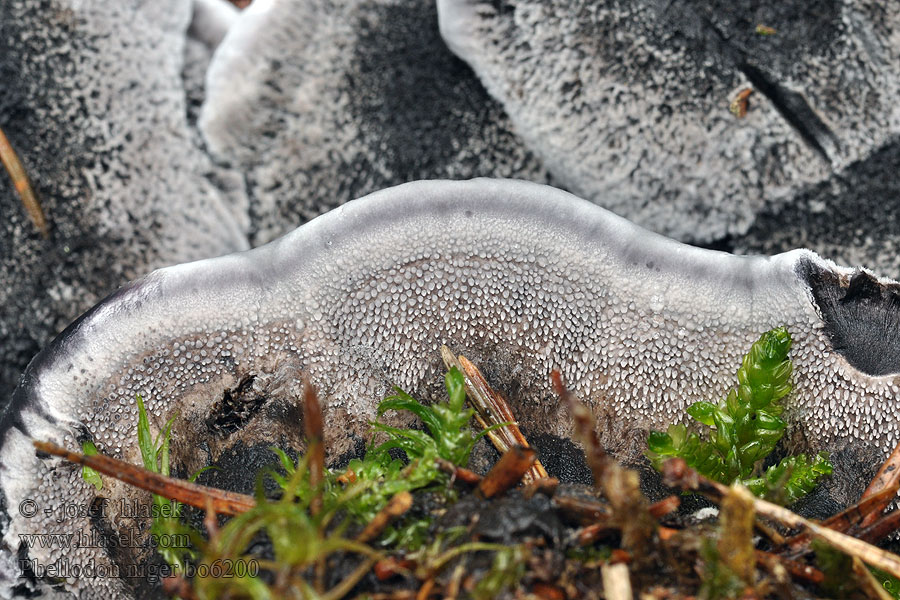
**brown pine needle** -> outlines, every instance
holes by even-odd
[[[838,550],[852,556],[857,557],[867,564],[887,572],[900,579],[900,556],[881,549],[866,542],[805,519],[788,509],[755,497],[752,506],[757,513],[791,528],[804,529],[812,537],[824,540]],[[708,479],[689,467],[683,459],[674,458],[666,461],[663,466],[664,482],[669,486],[698,492],[718,502],[729,492],[727,486]]]
[[[878,542],[890,534],[900,529],[900,510],[894,510],[861,531],[856,536],[871,543]]]
[[[413,501],[413,495],[408,491],[403,491],[394,495],[366,526],[361,533],[357,536],[356,541],[366,543],[378,537],[391,522],[404,514],[412,507]]]
[[[0,160],[6,169],[12,180],[15,189],[31,221],[45,239],[49,238],[49,231],[43,210],[33,190],[22,164],[4,132],[0,128]]]
[[[39,451],[52,455],[61,457],[70,462],[87,466],[99,472],[149,492],[204,510],[208,509],[211,500],[212,510],[217,513],[232,516],[241,514],[255,507],[256,503],[252,496],[221,490],[158,474],[132,464],[100,454],[89,456],[67,450],[50,442],[34,441],[34,445]]]
[[[845,533],[855,528],[864,527],[868,517],[874,515],[873,523],[881,515],[883,510],[895,496],[900,486],[900,482],[895,482],[889,486],[864,497],[854,505],[825,520],[822,524],[834,530]]]
[[[860,500],[863,501],[885,489],[893,489],[895,495],[900,486],[900,444],[897,444],[889,457],[882,465],[869,485],[863,493]],[[864,517],[861,526],[867,527],[873,524],[881,515],[881,513],[890,503],[893,497],[886,497],[879,503],[879,507]]]
[[[477,485],[482,481],[482,476],[475,472],[465,468],[457,466],[450,461],[439,457],[435,459],[438,467],[443,471],[451,475],[456,480],[472,485]]]
[[[897,488],[892,486],[876,492],[861,500],[856,504],[826,519],[821,523],[825,527],[843,533],[852,533],[865,527],[864,523],[870,515],[875,514],[876,518],[881,515],[884,507],[896,494]],[[794,549],[799,549],[808,544],[809,536],[807,532],[803,532],[786,540],[787,544]]]
[[[307,383],[304,387],[304,402],[303,406],[304,422],[304,428],[308,444],[310,486],[317,491],[310,504],[310,510],[313,515],[317,515],[320,511],[322,506],[322,483],[324,479],[325,456],[324,437],[324,425],[322,409],[317,397],[315,390],[311,384]]]
[[[456,367],[464,374],[467,394],[476,411],[475,418],[483,429],[502,423],[510,424],[488,432],[487,436],[502,455],[515,446],[531,447],[522,433],[506,400],[490,386],[478,368],[462,355],[456,356],[445,346],[441,346],[441,354],[447,368]],[[538,459],[525,474],[524,481],[527,483],[540,478],[548,477],[548,473]]]
[[[507,452],[503,454],[499,461],[494,465],[478,485],[477,491],[483,498],[490,498],[503,493],[518,484],[536,461],[537,457],[536,450],[516,445]]]

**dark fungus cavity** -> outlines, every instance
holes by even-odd
[[[872,365],[853,350],[892,336],[896,321],[895,284],[840,268],[804,249],[769,257],[742,257],[690,247],[649,232],[568,193],[533,183],[488,179],[468,181],[423,181],[391,188],[347,204],[266,245],[247,252],[161,269],[122,288],[77,320],[33,360],[0,423],[0,487],[6,515],[2,552],[10,564],[19,551],[44,565],[64,560],[108,566],[146,563],[148,548],[21,548],[20,534],[90,532],[130,534],[133,520],[56,519],[52,509],[63,504],[88,507],[98,494],[73,466],[34,453],[32,438],[76,448],[87,437],[103,452],[138,464],[135,395],[142,395],[155,430],[173,416],[172,466],[182,474],[268,443],[303,450],[298,402],[302,382],[312,381],[325,405],[326,441],[332,462],[358,450],[378,402],[394,384],[426,400],[441,393],[439,346],[445,344],[480,365],[491,384],[507,394],[522,427],[538,440],[568,439],[570,426],[548,382],[554,368],[596,414],[602,443],[625,461],[639,456],[646,430],[680,419],[687,403],[719,396],[730,386],[740,357],[763,330],[785,324],[794,336],[795,390],[789,416],[809,449],[836,449],[865,440],[887,449],[898,439],[896,363]],[[82,578],[65,583],[72,591],[137,595],[118,578]],[[106,478],[101,495],[114,507],[142,495]],[[17,509],[26,498],[52,511],[25,518]],[[562,446],[544,443],[551,453]]]
[[[878,376],[900,373],[900,292],[900,284],[881,282],[869,272],[859,269],[849,274],[839,274],[805,259],[798,267],[806,278],[821,314],[834,351],[842,355],[852,366],[869,375]]]

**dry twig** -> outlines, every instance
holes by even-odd
[[[899,442],[888,458],[879,469],[875,476],[861,496],[860,501],[865,500],[887,489],[892,489],[895,496],[900,487],[900,444]],[[887,497],[882,500],[879,507],[863,518],[860,527],[868,527],[877,521],[881,512],[889,505],[894,497]]]
[[[389,501],[375,516],[366,526],[361,533],[357,536],[356,541],[366,543],[378,537],[382,532],[392,521],[406,513],[412,507],[413,501],[413,495],[408,491],[401,491],[394,495]]]
[[[824,540],[837,549],[853,557],[857,557],[867,564],[887,572],[900,579],[900,557],[894,554],[876,547],[864,541],[812,522],[794,513],[788,509],[758,498],[753,498],[753,508],[757,513],[791,528],[803,529],[812,537]],[[727,492],[728,488],[720,483],[707,479],[688,466],[682,458],[668,459],[663,466],[664,481],[669,486],[700,492],[718,503]]]
[[[211,501],[212,508],[216,513],[233,516],[243,513],[255,507],[256,503],[252,496],[221,490],[158,474],[143,468],[101,454],[89,456],[67,450],[49,442],[34,441],[34,445],[39,451],[61,457],[71,462],[89,467],[99,472],[149,492],[201,509],[207,509]]]
[[[477,491],[483,498],[490,498],[503,493],[518,484],[536,461],[537,455],[535,450],[516,445],[502,455],[500,459],[490,470],[478,485]]]
[[[487,429],[491,426],[502,423],[509,424],[488,432],[487,436],[501,454],[508,452],[513,446],[518,445],[526,448],[531,447],[522,433],[506,400],[490,386],[478,368],[462,355],[456,356],[445,346],[441,346],[441,354],[447,368],[456,367],[464,374],[467,394],[476,411],[475,417],[482,429]],[[540,461],[536,460],[523,479],[526,483],[548,475]]]
[[[323,501],[322,497],[325,465],[324,426],[322,409],[315,390],[308,382],[304,385],[303,422],[308,445],[310,487],[317,491],[310,503],[310,511],[313,515],[317,515],[321,509]]]
[[[49,238],[49,231],[43,210],[35,194],[22,164],[4,132],[0,128],[0,160],[6,169],[12,180],[15,189],[31,221],[45,239]]]

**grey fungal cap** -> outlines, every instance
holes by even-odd
[[[418,179],[466,179],[478,176],[510,177],[548,183],[548,174],[511,128],[510,122],[499,103],[490,97],[469,67],[450,52],[439,35],[435,0],[255,0],[229,31],[210,64],[200,125],[212,157],[242,170],[250,203],[250,244],[257,246],[338,205],[383,188]]]
[[[186,56],[198,43],[186,36],[192,21],[191,1],[171,0],[108,2],[101,0],[2,0],[0,6],[0,125],[19,156],[49,223],[49,239],[43,239],[29,221],[6,169],[0,168],[0,307],[0,406],[5,404],[28,361],[72,320],[117,287],[156,268],[248,249],[246,207],[241,175],[214,165],[199,144],[198,134],[189,121],[188,91],[197,91],[205,67]],[[212,40],[223,34],[229,9],[219,6],[219,17],[213,18],[215,2],[205,0],[202,22],[194,22],[194,31]]]
[[[301,379],[313,381],[326,405],[327,444],[332,458],[353,449],[373,417],[376,404],[394,384],[424,398],[438,394],[442,369],[438,349],[443,343],[481,365],[494,385],[507,393],[525,431],[568,438],[570,423],[549,386],[549,372],[556,368],[599,417],[602,442],[624,459],[638,458],[646,430],[681,418],[687,403],[719,397],[731,385],[739,358],[762,331],[785,324],[794,336],[795,390],[789,415],[806,448],[840,449],[850,444],[888,449],[898,440],[896,405],[900,359],[895,345],[898,307],[896,284],[838,267],[802,249],[771,257],[741,257],[686,246],[647,231],[568,193],[533,183],[486,179],[463,182],[429,181],[401,185],[346,204],[262,248],[162,269],[121,289],[80,318],[33,360],[0,427],[0,485],[7,514],[2,551],[15,556],[23,533],[121,532],[135,523],[82,517],[58,520],[41,512],[64,503],[88,507],[96,493],[74,466],[36,456],[30,439],[45,439],[76,449],[84,439],[93,439],[101,451],[137,464],[135,395],[144,397],[155,430],[174,414],[173,463],[185,474],[227,455],[238,446],[258,443],[300,446],[296,387]],[[114,565],[147,559],[135,548],[30,549],[29,556],[44,564],[61,561]],[[122,578],[68,580],[72,589],[136,594]],[[101,493],[114,508],[122,498],[144,497],[105,477]],[[28,520],[16,508],[31,499],[43,510]],[[248,403],[250,410],[235,410],[235,400]]]
[[[686,241],[702,243],[744,235],[762,212],[777,211],[804,201],[804,190],[821,183],[838,187],[858,161],[865,161],[881,148],[897,145],[900,80],[895,66],[899,59],[900,4],[843,0],[814,3],[799,0],[754,4],[701,0],[611,2],[600,0],[437,0],[441,31],[450,48],[471,65],[492,95],[501,102],[516,129],[561,185],[650,229]],[[878,255],[884,237],[870,234],[882,219],[873,219],[863,230],[876,241],[858,240],[835,249],[852,261],[855,247],[867,247],[868,256]],[[749,112],[741,119],[730,113],[730,102],[743,90],[751,91]],[[775,26],[774,36],[757,33],[757,23]],[[814,205],[797,210],[803,217],[818,219]],[[805,237],[813,243],[829,244],[828,238]],[[830,218],[835,208],[818,211]],[[892,249],[898,239],[888,230]],[[885,203],[873,205],[883,215]],[[892,204],[897,191],[884,197]],[[896,269],[896,260],[883,259]]]

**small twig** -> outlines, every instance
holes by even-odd
[[[861,496],[860,501],[865,500],[873,496],[886,489],[893,489],[895,495],[900,487],[900,444],[899,442],[888,458],[879,469],[875,476]],[[861,527],[867,527],[871,525],[879,518],[880,514],[890,503],[894,497],[884,498],[880,506],[872,512],[865,516],[860,524]]]
[[[393,557],[388,557],[378,561],[375,565],[373,570],[376,576],[380,581],[384,581],[399,574],[410,574],[416,566],[415,560],[407,559],[400,559]]]
[[[756,530],[765,536],[776,546],[781,546],[785,545],[786,541],[785,537],[772,526],[757,516],[755,520],[754,526]]]
[[[857,537],[871,543],[878,542],[888,535],[895,532],[900,526],[900,510],[896,510],[884,516],[862,531],[858,532]]]
[[[501,423],[505,421],[500,420],[493,421],[490,415],[490,404],[486,398],[482,396],[469,379],[465,377],[465,383],[467,394],[475,409],[475,418],[483,430],[487,430],[492,422]],[[512,444],[503,434],[504,428],[487,431],[487,436],[498,451],[502,454],[509,450]],[[440,350],[443,361],[448,369],[455,367],[465,375],[465,371],[460,361],[447,346],[442,345]]]
[[[475,472],[465,468],[457,466],[450,461],[437,456],[436,461],[437,466],[443,471],[449,473],[456,480],[472,485],[478,485],[482,480],[482,476]]]
[[[356,585],[372,568],[378,559],[369,557],[365,560],[352,572],[339,583],[329,590],[326,594],[322,596],[322,600],[339,600],[345,597]]]
[[[533,584],[532,589],[533,594],[542,600],[564,600],[566,597],[565,593],[561,587],[544,582],[538,581]]]
[[[611,460],[601,445],[596,433],[594,417],[586,406],[579,402],[565,386],[558,370],[553,370],[551,374],[552,383],[556,392],[569,410],[574,422],[575,434],[583,444],[587,462],[592,471],[595,487],[601,488],[604,474]]]
[[[660,540],[664,542],[670,540],[683,531],[679,529],[675,529],[667,527],[660,525],[657,530],[657,534]]]
[[[755,554],[758,561],[771,572],[775,564],[781,564],[791,576],[806,582],[816,584],[820,584],[825,580],[825,576],[823,572],[809,565],[771,553],[760,550],[755,550]]]
[[[596,523],[576,530],[575,535],[576,543],[580,546],[585,546],[590,545],[618,530],[616,528],[607,523]]]
[[[554,387],[561,399],[568,407],[573,419],[575,437],[583,446],[587,462],[593,474],[595,485],[603,494],[609,502],[612,522],[622,531],[622,547],[641,559],[645,557],[649,541],[658,523],[649,513],[647,500],[641,491],[639,477],[635,471],[626,469],[610,458],[601,444],[596,431],[596,423],[592,412],[566,389],[558,370],[552,370],[551,379]]]
[[[456,356],[445,346],[441,346],[441,354],[446,366],[458,368],[465,376],[466,391],[476,411],[475,417],[481,427],[487,430],[490,426],[502,423],[508,423],[507,425],[488,432],[487,436],[502,455],[512,447],[518,445],[526,448],[531,447],[522,433],[507,401],[489,385],[480,370],[463,355]],[[540,461],[536,460],[525,476],[526,483],[532,480],[549,476]]]
[[[754,510],[761,515],[778,522],[787,527],[805,529],[810,536],[824,540],[842,552],[859,558],[866,563],[887,572],[896,577],[900,577],[900,557],[894,554],[878,548],[864,541],[828,528],[805,519],[785,508],[755,497],[753,503]],[[702,493],[715,501],[719,501],[727,492],[728,488],[720,483],[709,480],[690,468],[683,459],[674,458],[666,461],[663,466],[664,482],[670,486]]]
[[[215,539],[218,537],[219,531],[217,520],[217,515],[213,506],[213,502],[211,498],[207,498],[207,502],[205,510],[204,523],[210,543],[214,543]]]
[[[433,576],[427,579],[422,585],[419,590],[416,596],[416,600],[426,600],[431,594],[431,592],[435,584],[435,580]]]
[[[536,450],[516,445],[501,456],[500,460],[496,463],[478,485],[477,493],[485,498],[490,498],[506,491],[522,481],[524,475],[536,461],[537,455]]]
[[[444,596],[445,600],[454,600],[458,597],[460,590],[463,578],[465,574],[466,568],[464,564],[460,562],[454,569],[449,583],[445,591]]]
[[[559,478],[551,477],[543,477],[535,480],[525,485],[522,493],[525,498],[528,499],[532,498],[535,494],[539,493],[552,498],[560,484]]]
[[[604,597],[608,600],[633,600],[633,596],[628,569],[626,564],[606,564],[601,567]]]
[[[87,466],[99,472],[155,494],[201,509],[207,509],[210,499],[215,513],[233,516],[244,513],[256,506],[255,499],[251,496],[204,486],[187,481],[161,475],[140,467],[100,454],[89,456],[67,450],[48,442],[34,441],[34,445],[39,451],[64,458],[70,462]]]
[[[888,487],[881,489],[863,497],[860,501],[826,520],[821,524],[837,531],[845,533],[855,528],[863,527],[868,517],[875,515],[872,523],[881,515],[883,510],[896,494],[898,490],[898,485],[896,481]]]
[[[556,495],[552,500],[553,506],[567,517],[577,522],[582,525],[591,525],[601,523],[606,523],[610,520],[610,515],[608,506],[600,502],[577,497]]]
[[[0,128],[0,160],[6,169],[12,180],[15,189],[26,211],[34,225],[45,239],[49,238],[49,231],[43,210],[33,190],[22,164],[4,132]]]
[[[862,560],[855,555],[852,559],[852,569],[858,584],[867,598],[879,600],[893,600],[893,596],[887,592],[864,564]]]
[[[864,521],[874,511],[876,516],[882,513],[885,498],[889,501],[895,494],[897,490],[891,487],[877,491],[861,500],[856,504],[847,508],[823,521],[821,526],[843,533],[854,533],[861,528]],[[796,551],[807,545],[809,541],[809,532],[802,532],[790,538],[785,542],[789,547]]]
[[[320,512],[323,502],[322,495],[323,491],[322,484],[324,477],[325,455],[324,440],[324,429],[322,409],[315,390],[311,384],[307,382],[304,386],[304,401],[303,405],[304,423],[304,429],[308,445],[310,487],[317,492],[310,502],[310,513],[315,516]]]
[[[650,505],[648,511],[654,518],[659,519],[677,510],[680,505],[680,500],[678,496],[673,495],[662,499]]]
[[[392,521],[406,513],[412,507],[413,501],[413,495],[408,491],[401,491],[394,495],[389,501],[366,526],[361,533],[357,536],[356,541],[366,543],[376,538]]]

